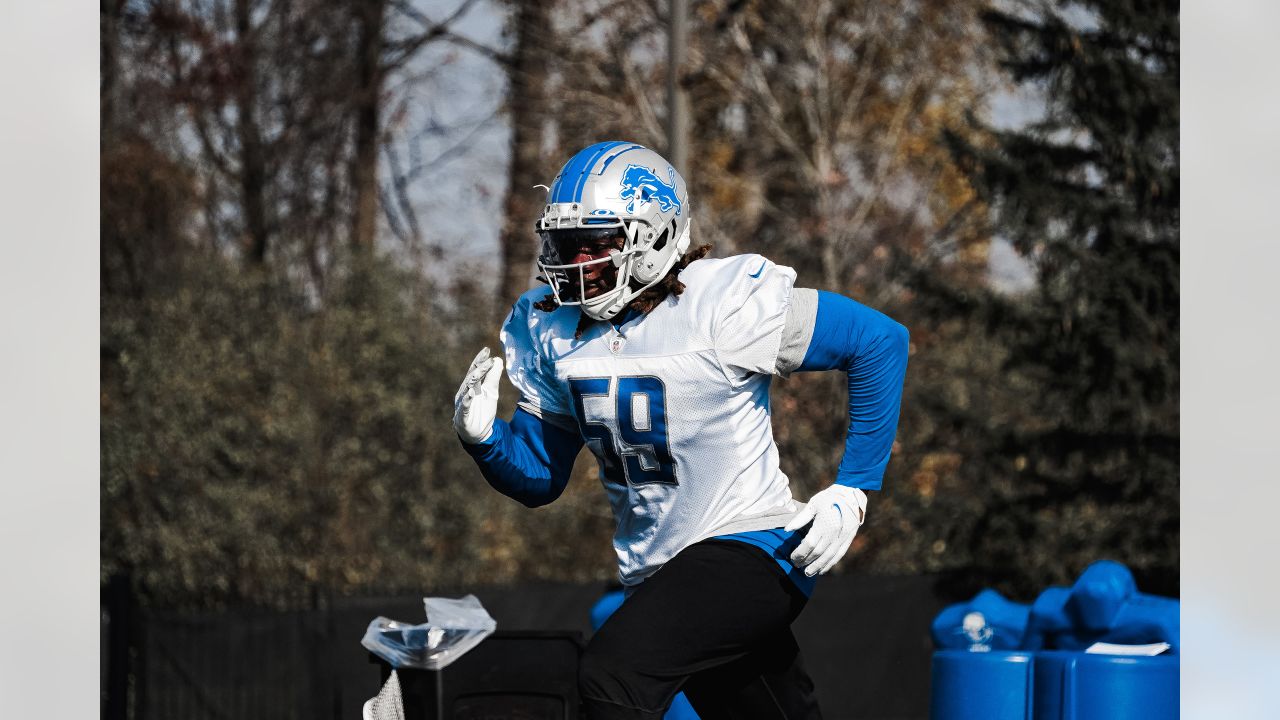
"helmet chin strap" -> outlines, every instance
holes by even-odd
[[[613,251],[611,257],[614,265],[618,268],[615,287],[598,297],[583,301],[580,308],[583,313],[598,321],[608,321],[621,312],[634,296],[627,293],[631,275],[630,271],[635,261],[635,254],[630,252]]]
[[[600,308],[585,304],[581,306],[581,311],[589,317],[597,321],[610,321],[620,312],[622,308],[619,302],[615,302],[604,308]]]

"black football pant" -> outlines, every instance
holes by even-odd
[[[642,583],[596,633],[586,647],[580,668],[579,685],[587,717],[592,720],[661,718],[677,692],[683,690],[702,720],[821,720],[812,682],[803,666],[790,626],[808,600],[785,575],[777,563],[758,547],[736,541],[706,540],[685,549]]]

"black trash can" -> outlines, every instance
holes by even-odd
[[[443,670],[397,669],[406,720],[495,720],[502,717],[517,720],[577,720],[581,714],[576,675],[584,641],[579,632],[529,631],[497,631]],[[381,683],[386,683],[392,668],[386,661],[370,653],[370,662],[379,665]]]

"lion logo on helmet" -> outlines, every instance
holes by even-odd
[[[637,204],[657,201],[663,213],[674,209],[678,216],[683,206],[676,193],[676,175],[673,168],[669,168],[669,183],[662,180],[649,168],[640,165],[630,164],[623,172],[620,197],[628,201],[627,212],[633,213]]]

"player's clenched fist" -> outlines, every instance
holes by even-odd
[[[484,347],[474,359],[455,397],[455,411],[453,422],[455,429],[463,441],[470,444],[482,443],[491,434],[497,410],[499,383],[504,364],[502,359],[491,357],[489,347]]]
[[[813,495],[803,510],[785,527],[785,531],[790,532],[800,529],[812,520],[812,525],[801,543],[791,555],[791,561],[796,567],[803,568],[807,576],[823,574],[830,570],[848,549],[864,519],[867,497],[862,490],[840,485],[833,485]]]

